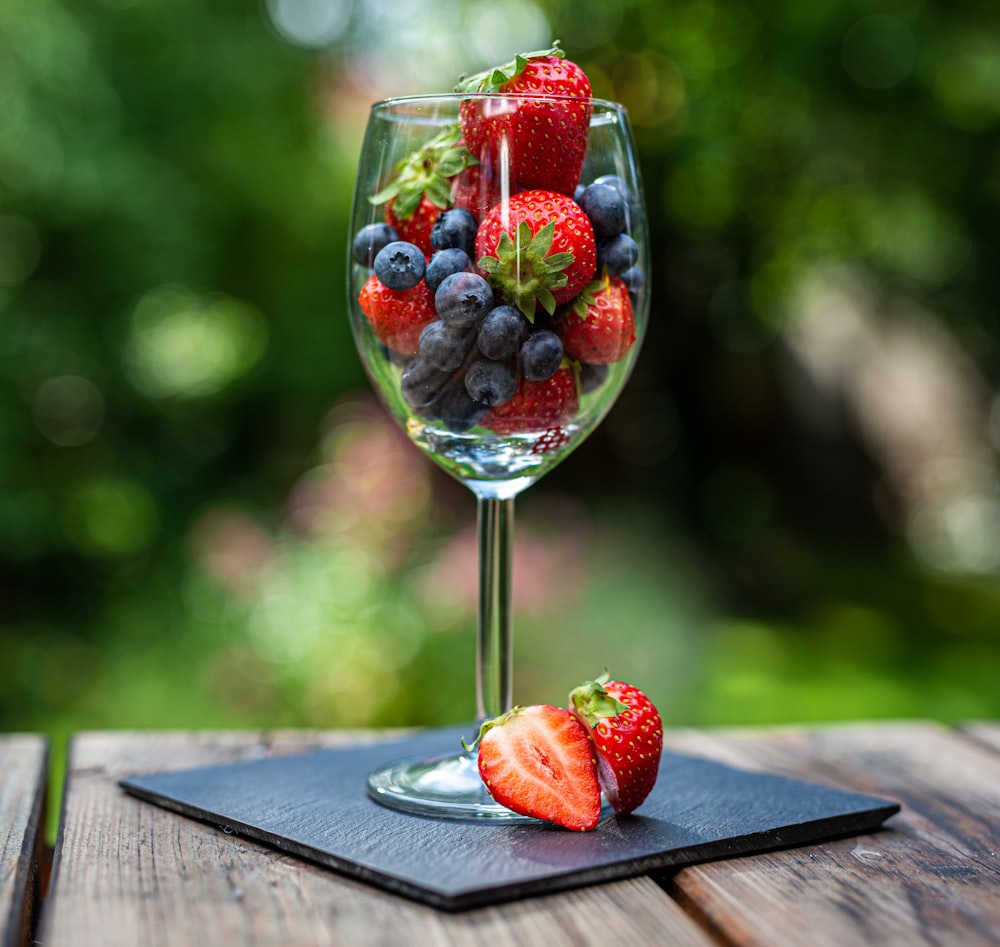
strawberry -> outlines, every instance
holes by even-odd
[[[480,423],[500,435],[537,430],[546,431],[546,443],[556,444],[555,436],[551,431],[570,421],[577,413],[579,406],[579,393],[576,373],[570,366],[560,367],[551,377],[541,381],[531,381],[519,376],[515,394],[507,401],[490,409]]]
[[[478,159],[488,144],[503,141],[510,156],[512,175],[525,189],[544,189],[572,195],[581,177],[592,111],[590,83],[582,68],[565,58],[557,45],[547,50],[521,54],[512,62],[461,81],[456,88],[457,92],[490,93],[492,98],[469,97],[460,107],[459,123],[469,150]]]
[[[375,205],[386,204],[386,222],[396,230],[401,239],[416,244],[429,256],[433,251],[430,241],[430,230],[439,213],[451,205],[452,178],[461,173],[473,160],[461,139],[458,125],[449,125],[418,149],[405,157],[396,166],[396,176],[383,188],[368,199]]]
[[[609,680],[607,673],[574,689],[570,695],[570,708],[590,734],[597,752],[597,771],[600,784],[609,803],[616,812],[623,814],[632,813],[646,798],[657,780],[663,740],[662,723],[658,712],[648,697],[637,688],[627,683]]]
[[[454,206],[469,210],[479,221],[502,199],[501,178],[496,164],[484,155],[477,164],[473,164],[467,167],[452,179],[452,199]],[[508,180],[508,193],[516,192],[516,186]]]
[[[388,348],[403,355],[411,356],[416,354],[420,335],[426,325],[438,319],[434,303],[434,296],[422,281],[410,289],[400,291],[386,288],[373,273],[365,283],[359,295],[359,303],[375,334]]]
[[[397,198],[392,198],[387,202],[385,217],[386,223],[397,231],[400,239],[414,244],[422,250],[427,257],[434,253],[430,238],[432,227],[443,209],[426,197],[422,196],[415,209],[411,210],[406,216],[402,216],[403,208],[397,209]]]
[[[592,745],[586,730],[572,713],[562,708],[546,705],[534,705],[527,707],[517,707],[483,724],[474,746],[478,743],[478,769],[485,785],[496,802],[520,814],[554,823],[574,831],[589,831],[598,827],[601,811],[600,787],[597,779]]]
[[[590,284],[562,315],[555,328],[563,343],[566,357],[587,364],[611,364],[620,360],[635,342],[635,324],[629,292],[625,283],[618,277],[605,277]]]
[[[492,286],[533,322],[536,309],[541,308],[551,315],[557,306],[577,296],[592,280],[596,267],[596,246],[591,221],[571,198],[551,191],[532,190],[519,193],[493,208],[481,222],[476,237],[475,250],[479,268],[486,274]]]

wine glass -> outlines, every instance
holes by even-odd
[[[362,147],[352,208],[348,286],[352,331],[369,379],[395,421],[428,457],[469,488],[476,497],[479,570],[476,712],[480,721],[500,715],[512,706],[512,539],[514,498],[565,458],[605,417],[630,375],[646,328],[648,301],[648,239],[639,172],[626,111],[617,103],[593,98],[566,104],[583,111],[576,142],[550,142],[542,157],[504,124],[506,114],[550,107],[552,96],[453,93],[387,99],[372,106]],[[368,795],[384,805],[423,815],[453,818],[523,819],[493,801],[479,776],[475,751],[459,747],[449,756],[391,761],[368,776]],[[609,321],[612,340],[580,338],[584,315]],[[498,119],[485,142],[470,150],[471,122]],[[540,260],[552,271],[536,294],[522,289]],[[551,165],[558,181],[528,168],[540,161]]]

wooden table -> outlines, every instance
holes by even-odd
[[[1000,723],[971,724],[956,730],[918,721],[806,729],[670,731],[667,746],[729,763],[895,799],[904,807],[880,832],[785,851],[728,860],[455,914],[439,912],[202,824],[190,821],[123,794],[115,780],[126,775],[347,744],[373,734],[325,733],[173,733],[98,732],[80,734],[74,741],[51,882],[40,840],[47,747],[38,736],[0,735],[0,945],[223,945],[507,945],[553,947],[564,944],[779,945],[1000,945]]]

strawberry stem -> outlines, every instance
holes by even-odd
[[[436,206],[443,209],[449,207],[451,200],[451,178],[476,162],[466,148],[460,144],[462,132],[456,123],[447,126],[436,136],[397,163],[396,169],[399,173],[391,182],[375,194],[369,197],[369,201],[376,206],[395,198],[393,210],[400,219],[408,219],[419,207],[421,199],[425,197]]]
[[[483,256],[478,262],[479,268],[485,272],[490,283],[518,308],[530,322],[534,322],[536,308],[540,305],[550,316],[554,313],[556,305],[552,290],[567,286],[568,278],[564,271],[576,258],[569,252],[550,253],[556,224],[552,220],[533,235],[527,221],[521,221],[517,227],[515,240],[505,231],[501,233],[494,254]]]
[[[549,57],[565,58],[565,53],[560,47],[560,40],[554,40],[552,46],[548,49],[518,54],[512,62],[477,73],[469,77],[461,76],[454,89],[455,92],[484,93],[500,93],[503,85],[520,75],[530,60]]]
[[[462,737],[461,744],[466,751],[471,751],[477,748],[483,738],[493,727],[500,726],[507,722],[511,718],[523,712],[524,707],[517,706],[497,716],[483,721],[479,733],[471,744],[466,742],[464,736]]]
[[[592,728],[596,727],[602,718],[615,717],[629,709],[627,704],[620,701],[609,693],[603,685],[610,679],[607,671],[600,676],[577,687],[570,694],[570,703],[575,712],[584,717]]]

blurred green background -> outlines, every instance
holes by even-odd
[[[517,501],[517,700],[561,702],[573,684],[606,668],[648,689],[670,726],[921,715],[946,721],[1000,715],[1000,412],[997,326],[1000,280],[1000,6],[986,1],[510,0],[501,6],[462,0],[214,0],[0,0],[0,727],[65,735],[79,728],[411,724],[462,721],[473,716],[474,499],[402,440],[373,401],[348,331],[343,272],[354,164],[369,103],[386,95],[450,89],[457,77],[558,39],[590,75],[596,94],[626,103],[637,135],[654,239],[651,329],[632,383],[603,427],[565,463]]]

